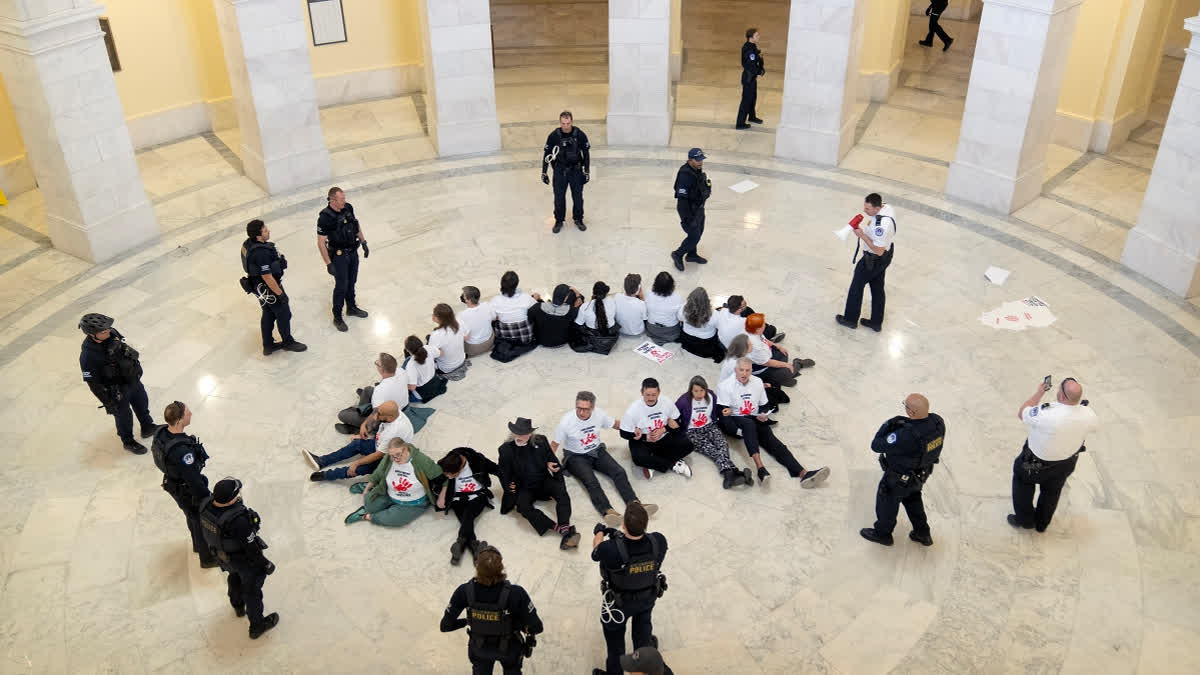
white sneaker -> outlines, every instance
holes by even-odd
[[[306,460],[314,470],[319,471],[321,468],[314,454],[310,452],[305,450],[301,450],[302,454]]]
[[[692,472],[689,466],[681,460],[678,460],[672,468],[673,471],[687,478],[692,478]]]
[[[655,473],[653,470],[643,467],[642,470],[644,478],[648,480],[652,479]]]

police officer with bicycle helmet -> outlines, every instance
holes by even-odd
[[[80,319],[78,326],[86,336],[81,345],[80,364],[83,379],[108,414],[114,417],[117,432],[126,450],[135,454],[146,454],[147,448],[133,437],[133,419],[135,414],[141,424],[141,438],[151,438],[159,428],[148,409],[148,395],[140,379],[143,373],[137,350],[127,344],[124,337],[113,326],[113,318],[97,313],[88,313]]]

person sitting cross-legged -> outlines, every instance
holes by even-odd
[[[488,508],[492,508],[491,476],[499,475],[499,468],[493,461],[469,447],[459,447],[452,450],[437,462],[442,473],[431,481],[432,492],[436,495],[435,511],[452,511],[460,523],[457,538],[450,548],[452,565],[459,565],[463,552],[469,549],[474,559],[485,544],[476,538],[474,526],[475,520]]]
[[[367,482],[359,482],[350,486],[350,492],[363,495],[364,505],[348,515],[344,521],[347,525],[364,520],[384,527],[401,527],[414,520],[429,507],[430,481],[441,473],[436,463],[418,449],[400,438],[393,438],[388,445],[387,454],[374,471]]]
[[[632,462],[641,468],[646,479],[652,478],[655,472],[673,471],[688,478],[693,474],[683,458],[693,451],[692,444],[679,424],[680,412],[670,400],[660,396],[660,386],[656,378],[645,378],[641,384],[640,397],[630,404],[620,421],[620,435],[629,442]]]
[[[363,423],[359,435],[337,451],[320,456],[303,449],[302,454],[315,471],[310,476],[311,481],[334,480],[366,475],[375,469],[383,458],[389,443],[395,437],[411,443],[414,435],[413,427],[406,416],[401,413],[396,401],[384,401]],[[349,465],[322,471],[325,467],[356,457]]]

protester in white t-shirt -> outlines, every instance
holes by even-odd
[[[444,303],[438,303],[433,310],[432,319],[437,326],[430,334],[427,343],[438,351],[435,361],[437,371],[451,380],[458,381],[465,377],[468,364],[464,347],[465,330],[459,324],[451,307]]]
[[[766,324],[764,315],[755,312],[745,319],[746,332],[749,337],[751,351],[748,357],[754,364],[753,374],[774,386],[790,387],[795,385],[801,369],[815,366],[815,361],[811,359],[792,358],[790,363],[786,360],[790,357],[786,348],[767,339],[764,334]]]
[[[465,330],[464,341],[465,354],[469,357],[479,356],[490,352],[494,342],[494,336],[492,324],[497,318],[496,314],[489,303],[480,304],[481,293],[477,287],[471,286],[463,286],[460,299],[468,308],[458,313],[457,318],[461,327]]]
[[[509,270],[502,275],[500,284],[501,292],[490,301],[491,306],[497,317],[497,338],[523,346],[533,341],[533,332],[527,316],[528,310],[532,305],[541,300],[540,293],[527,294],[519,288],[519,278],[516,272]]]
[[[365,421],[359,435],[337,451],[321,456],[302,450],[302,455],[315,470],[310,476],[311,481],[335,480],[365,475],[373,471],[383,457],[384,450],[392,438],[400,438],[406,441],[412,441],[414,434],[413,426],[405,415],[401,413],[396,401],[384,401]],[[357,457],[349,466],[320,471],[325,467],[353,458]]]
[[[359,398],[358,404],[341,410],[338,415],[339,422],[335,426],[336,431],[346,434],[356,434],[360,433],[362,423],[371,412],[383,402],[389,400],[396,401],[402,409],[408,405],[408,395],[407,378],[403,371],[397,372],[397,360],[388,353],[380,353],[375,360],[374,366],[381,379],[373,386],[362,387],[357,391]]]
[[[409,398],[410,402],[426,402],[444,392],[446,388],[446,377],[437,374],[435,360],[440,354],[436,347],[424,345],[417,336],[411,335],[405,341],[405,353],[407,357],[404,367],[408,380]]]
[[[678,313],[683,304],[683,300],[675,291],[675,283],[671,273],[662,270],[656,277],[652,287],[652,292],[645,298],[647,313],[646,333],[655,343],[662,344],[678,341],[680,332]]]
[[[727,347],[735,336],[745,332],[745,318],[754,313],[753,309],[748,306],[746,300],[740,295],[730,295],[723,306],[717,310],[718,326],[718,336],[723,346]],[[777,344],[783,342],[785,338],[785,333],[781,332],[774,326],[770,324],[764,324],[763,336]]]
[[[630,484],[624,469],[611,457],[599,436],[601,430],[618,428],[618,422],[601,409],[596,408],[594,394],[589,391],[581,391],[576,395],[575,409],[563,415],[556,429],[551,445],[552,451],[557,452],[561,446],[564,450],[562,454],[567,471],[582,483],[596,509],[604,516],[604,520],[611,527],[619,527],[623,522],[621,514],[613,509],[595,474],[599,472],[610,478],[626,504],[639,501]],[[655,513],[658,507],[653,504],[643,504],[649,514]]]
[[[620,329],[621,334],[633,336],[640,335],[644,332],[647,312],[642,289],[640,275],[634,274],[627,274],[624,280],[624,293],[614,297],[615,311],[615,317]]]
[[[492,494],[490,489],[492,477],[499,475],[499,467],[492,461],[472,448],[460,447],[452,450],[437,462],[443,474],[434,480],[431,487],[436,495],[435,508],[440,511],[453,511],[460,524],[456,541],[451,545],[451,565],[459,564],[463,551],[470,549],[474,558],[482,544],[476,537],[474,526],[475,521],[485,508],[492,508]]]
[[[645,478],[651,479],[655,472],[672,471],[689,478],[692,474],[691,469],[682,459],[693,451],[692,444],[679,425],[680,411],[666,398],[660,396],[660,387],[656,378],[647,378],[642,381],[639,397],[630,404],[621,420],[620,435],[629,442],[631,458],[634,464],[641,467]]]
[[[702,358],[709,358],[718,364],[723,360],[725,350],[717,336],[717,318],[706,290],[702,287],[697,287],[689,294],[685,303],[677,312],[677,317],[680,322],[682,330],[680,337],[682,349]]]
[[[416,447],[399,438],[393,438],[387,448],[387,455],[365,483],[358,483],[351,486],[351,492],[363,492],[364,505],[347,516],[344,521],[347,525],[361,521],[367,521],[379,526],[400,527],[414,520],[430,506],[430,482],[439,472],[439,467]]]
[[[697,374],[689,383],[689,391],[678,398],[675,404],[681,415],[681,423],[686,425],[686,434],[696,452],[710,458],[716,465],[723,478],[723,488],[727,489],[740,484],[753,485],[753,475],[749,468],[739,470],[731,459],[729,446],[725,436],[716,424],[717,407],[714,393],[710,391],[705,379]]]

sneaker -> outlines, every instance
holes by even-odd
[[[816,470],[806,471],[801,477],[801,488],[813,488],[823,483],[828,478],[830,471],[828,467],[822,467]]]
[[[916,43],[920,45],[920,46],[927,47],[931,47],[934,45],[933,44],[932,40],[927,41],[923,40],[921,40]]]
[[[765,467],[760,467],[757,472],[757,475],[760,485],[764,485],[769,478],[771,474],[769,472]]]
[[[340,433],[350,435],[356,435],[360,432],[359,428],[355,427],[345,424],[339,422],[335,424],[335,430]]]
[[[860,320],[860,324],[873,330],[876,332],[881,332],[881,323],[876,323],[864,318]]]
[[[749,116],[748,121],[755,124],[763,124],[763,120],[760,118],[754,117],[750,117]]]
[[[753,480],[754,476],[750,468],[745,468],[741,473],[741,480],[743,484],[749,486],[753,485]]]
[[[291,339],[292,340],[287,340],[281,343],[280,349],[292,352],[302,352],[307,350],[307,345]]]
[[[272,354],[282,348],[282,342],[274,342],[269,346],[263,346],[263,352],[264,356],[268,356]]]
[[[578,547],[581,537],[574,526],[570,526],[566,532],[564,532],[560,543],[560,550],[566,550]]]
[[[587,227],[585,223],[584,223],[582,219],[577,219],[573,222],[580,231],[586,231]]]
[[[672,471],[687,478],[692,478],[692,472],[689,466],[681,460],[678,460],[672,468]]]
[[[933,545],[933,540],[930,533],[918,534],[915,530],[910,532],[909,536],[910,540],[917,542],[927,547]]]
[[[348,489],[351,493],[356,494],[362,494],[365,490],[367,483],[366,481],[362,481],[350,485]]]
[[[333,324],[339,332],[348,332],[348,327],[342,317],[334,317]]]
[[[893,538],[890,534],[886,535],[877,531],[873,528],[864,528],[860,530],[860,535],[866,540],[886,546],[892,546],[894,542]]]
[[[1019,522],[1015,514],[1008,514],[1006,518],[1007,522],[1012,526],[1016,528],[1027,529],[1033,529],[1033,525],[1024,525]]]
[[[651,480],[656,473],[651,469],[642,467],[642,471],[643,475],[646,480]]]
[[[366,318],[369,316],[367,312],[359,307],[355,306],[347,309],[346,313],[352,316],[359,318]]]
[[[623,524],[623,519],[622,515],[613,509],[609,509],[602,517],[603,522],[609,527],[618,528]]]
[[[741,130],[750,129],[752,125],[743,123],[744,124],[737,124],[735,125],[735,129]]]
[[[464,538],[459,537],[450,545],[450,550],[451,556],[450,563],[456,566],[460,564],[464,552],[468,543]]]
[[[707,259],[697,254],[690,254],[685,256],[685,260],[689,262],[693,262],[699,264],[705,264],[708,262]]]
[[[778,332],[774,337],[769,339],[774,343],[781,344],[785,340],[786,336],[786,332]]]
[[[312,453],[305,450],[301,450],[301,454],[314,470],[319,470],[321,467],[318,461],[316,456]]]
[[[676,252],[672,252],[670,255],[674,263],[675,268],[679,271],[685,271],[685,267],[684,265],[682,256]]]
[[[264,634],[278,625],[279,621],[279,617],[278,613],[272,613],[264,618],[263,622],[257,626],[252,625],[249,630],[249,637],[252,639],[257,639]]]
[[[151,424],[150,426],[141,426],[140,434],[142,439],[152,438],[156,434],[158,430],[165,427],[165,425]]]
[[[945,42],[944,44],[943,51],[945,51],[949,49],[954,40],[953,38],[948,38]],[[929,45],[932,46],[932,43]]]
[[[348,525],[358,522],[365,519],[366,513],[365,507],[359,507],[359,508],[347,515],[344,520],[344,523]]]
[[[134,454],[139,455],[145,454],[147,452],[147,448],[143,444],[131,438],[123,440],[123,448],[128,451]]]
[[[845,327],[852,329],[856,329],[858,324],[856,322],[846,318],[842,315],[835,315],[835,319],[837,323]]]

